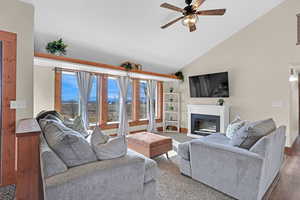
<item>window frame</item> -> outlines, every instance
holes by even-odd
[[[98,119],[99,123],[98,124],[102,130],[114,129],[118,128],[119,122],[108,122],[108,107],[107,100],[108,96],[107,92],[108,82],[108,77],[114,77],[113,75],[101,74],[94,74],[99,76],[97,79],[99,83],[98,88],[98,102],[100,109],[100,113],[98,110]],[[140,111],[140,93],[139,95],[140,88],[139,81],[143,79],[132,78],[132,91],[133,95],[132,100],[132,120],[128,122],[130,127],[134,126],[147,125],[150,121],[147,119],[139,119]],[[61,88],[62,72],[65,70],[55,70],[55,110],[61,111]],[[158,93],[157,100],[158,104],[156,110],[157,108],[157,112],[156,121],[157,123],[161,123],[163,114],[163,82],[158,80],[157,85],[157,95]],[[96,125],[95,124],[91,124],[91,127]]]

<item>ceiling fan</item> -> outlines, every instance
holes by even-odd
[[[194,4],[192,4],[192,0],[185,0],[187,6],[183,9],[173,5],[167,3],[163,3],[160,7],[168,9],[179,12],[183,14],[184,15],[160,27],[164,29],[168,27],[181,20],[183,25],[189,27],[189,31],[192,32],[196,30],[196,24],[198,20],[198,16],[205,15],[225,15],[226,9],[205,10],[199,10],[198,12],[198,8],[203,4],[205,0],[195,0]]]

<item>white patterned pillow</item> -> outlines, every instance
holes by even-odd
[[[78,132],[83,136],[86,138],[87,138],[89,134],[87,130],[84,125],[84,123],[81,117],[82,116],[76,116],[72,122],[70,119],[65,118],[63,122],[66,127],[67,125],[67,127],[72,129],[73,130]]]
[[[226,133],[226,137],[227,137],[231,139],[232,139],[236,131],[237,131],[241,128],[246,124],[246,121],[243,121],[238,117],[230,123],[227,128]]]

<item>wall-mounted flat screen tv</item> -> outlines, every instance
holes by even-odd
[[[190,95],[192,97],[216,97],[214,98],[223,97],[229,97],[229,89],[228,72],[220,72],[222,73],[218,73],[210,74],[193,76],[189,77],[189,81]]]

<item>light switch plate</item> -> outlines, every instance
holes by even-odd
[[[26,101],[22,100],[17,100],[15,101],[10,101],[10,108],[13,109],[25,109],[27,105],[26,106]]]
[[[281,108],[283,107],[283,101],[279,100],[277,101],[273,101],[272,103],[272,107]]]

